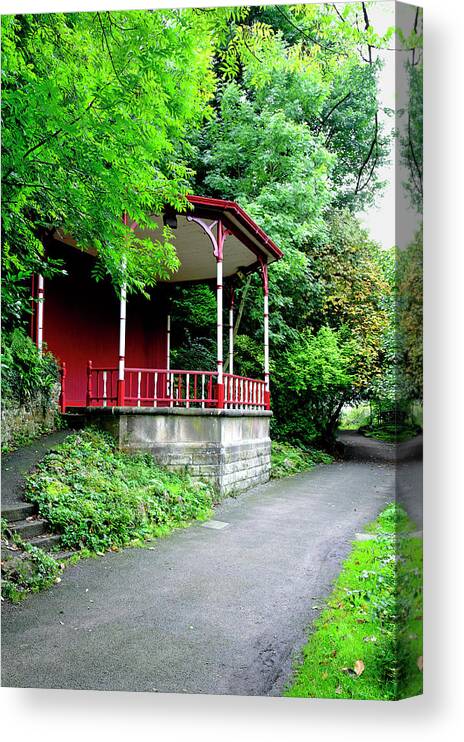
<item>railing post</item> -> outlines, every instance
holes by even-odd
[[[61,370],[61,387],[59,405],[60,403],[60,410],[63,415],[66,409],[65,381],[66,377],[66,363],[62,361]]]
[[[87,373],[87,392],[86,403],[89,408],[91,406],[92,396],[92,361],[88,360]]]

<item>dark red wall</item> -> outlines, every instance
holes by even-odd
[[[53,257],[61,257],[64,261],[67,274],[45,281],[44,316],[44,342],[60,361],[66,362],[66,401],[69,406],[84,405],[86,396],[86,370],[89,359],[97,367],[116,367],[118,363],[119,333],[119,301],[109,280],[98,283],[90,276],[95,258],[70,246],[55,243],[48,249]],[[166,368],[166,299],[161,288],[154,292],[150,301],[138,296],[129,296],[127,304],[126,348],[126,367]]]

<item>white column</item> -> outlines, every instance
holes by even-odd
[[[43,346],[43,324],[44,302],[44,280],[43,275],[39,274],[38,277],[38,293],[37,316],[37,347],[40,354],[42,354]]]
[[[167,362],[167,370],[171,369],[170,368],[170,360],[171,338],[171,316],[169,313],[167,316],[167,341],[166,345],[167,359],[166,364]]]
[[[270,389],[269,382],[269,310],[268,295],[265,290],[264,297],[264,372],[265,388],[268,393]]]
[[[118,406],[123,406],[125,399],[125,357],[126,335],[126,321],[127,299],[127,286],[125,281],[121,286],[120,303],[119,341],[118,385]],[[123,273],[125,269],[125,259],[123,259],[122,267]]]
[[[234,359],[234,301],[232,293],[230,306],[229,311],[229,373],[232,374],[234,373],[233,363]]]
[[[171,377],[169,373],[170,367],[170,361],[171,339],[171,316],[169,313],[167,316],[167,329],[166,352],[166,365],[168,373],[166,373],[166,396],[171,399]]]
[[[126,283],[121,287],[120,310],[119,339],[119,365],[118,378],[120,381],[124,381],[125,367],[125,355],[126,333],[126,320],[127,298],[127,294]]]
[[[217,270],[216,272],[217,276],[217,362],[218,384],[223,384],[223,324],[222,326],[223,318],[223,287],[222,283],[223,279],[223,269],[222,258],[218,257],[216,262]]]

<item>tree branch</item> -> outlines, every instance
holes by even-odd
[[[26,159],[30,154],[43,146],[48,142],[55,138],[59,137],[63,133],[64,129],[62,126],[51,134],[45,137],[36,144],[30,147],[24,154],[22,159]],[[82,112],[69,122],[66,126],[72,126],[80,120],[84,115],[87,111],[91,109],[97,100],[97,96],[95,96],[89,103]]]
[[[327,121],[335,110],[347,100],[352,94],[352,92],[351,91],[336,103],[333,106],[329,111],[322,119],[318,127],[317,128],[318,132],[322,128]]]
[[[283,11],[279,5],[275,5],[274,7],[284,19],[306,39],[319,46],[329,51],[333,51],[334,45],[327,46],[319,40],[311,36],[304,30],[294,23],[288,15]]]
[[[375,127],[374,136],[369,149],[368,153],[361,166],[358,172],[357,181],[355,191],[355,195],[365,188],[372,176],[372,170],[367,181],[361,186],[361,179],[365,168],[369,162],[374,150],[377,145],[378,141],[378,111],[376,111],[375,116]]]
[[[111,51],[104,26],[99,12],[97,12],[97,15],[100,26],[109,57],[112,68],[115,75],[118,81],[123,88],[125,83],[123,83],[115,66]]]

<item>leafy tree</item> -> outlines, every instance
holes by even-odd
[[[276,417],[274,431],[279,437],[305,445],[317,438],[323,437],[329,440],[333,434],[343,400],[350,395],[354,380],[350,370],[353,346],[353,342],[344,331],[337,332],[326,326],[314,334],[309,328],[302,333],[288,351],[281,356],[275,370],[276,383],[279,391],[274,400],[274,409]]]
[[[3,146],[2,183],[3,208],[4,306],[8,319],[17,321],[28,297],[24,282],[35,270],[48,275],[58,267],[49,262],[43,248],[48,236],[58,229],[71,234],[82,248],[90,245],[98,251],[97,277],[109,273],[117,286],[122,282],[122,256],[126,264],[125,276],[129,290],[141,290],[171,273],[178,265],[170,234],[165,230],[156,242],[135,239],[129,227],[121,223],[124,211],[141,226],[148,223],[149,213],[158,212],[167,204],[182,206],[190,175],[187,130],[198,126],[207,111],[215,80],[211,70],[212,45],[206,16],[188,9],[180,11],[145,11],[7,16],[2,19]]]
[[[401,362],[401,368],[407,383],[409,399],[421,399],[423,386],[423,248],[422,226],[416,234],[411,244],[403,251],[398,251],[397,280],[398,299],[397,304],[397,326],[398,340],[402,351]]]

